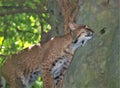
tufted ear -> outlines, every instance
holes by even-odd
[[[85,28],[89,28],[86,24],[85,27]]]
[[[69,28],[72,30],[74,30],[78,28],[79,26],[73,22],[69,22]]]

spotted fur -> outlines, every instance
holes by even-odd
[[[50,72],[53,76],[55,85],[56,87],[57,88],[59,82],[62,78],[62,76],[63,76],[66,69],[68,69],[68,65],[69,66],[71,61],[70,60],[67,56],[63,56],[57,59],[57,60],[53,62]]]
[[[10,57],[4,64],[2,68],[2,74],[7,81],[10,87],[11,88],[30,88],[41,74],[42,74],[43,84],[43,88],[62,88],[62,83],[63,77],[69,66],[73,58],[73,56],[77,48],[84,46],[87,41],[87,40],[91,39],[93,35],[93,31],[89,28],[83,25],[83,26],[78,25],[74,23],[69,23],[69,26],[71,30],[71,32],[63,36],[53,38],[49,41],[41,46],[41,45],[38,44],[31,47],[25,49],[21,51],[16,54],[10,56]]]

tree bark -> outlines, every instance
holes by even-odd
[[[120,53],[119,55],[120,49],[119,50],[120,45],[120,41],[119,43],[120,38],[119,33],[120,35],[120,31],[119,24],[120,26],[119,19],[119,2],[120,4],[119,0],[91,0],[85,0],[83,4],[82,3],[81,8],[77,17],[77,23],[82,24],[86,24],[90,26],[95,32],[94,38],[88,42],[87,43],[85,46],[78,49],[74,57],[74,59],[66,74],[64,79],[64,83],[63,88],[119,88],[120,81],[119,80],[120,75],[119,70],[120,72],[119,66],[120,68],[120,62],[119,57],[120,59]]]
[[[120,48],[120,41],[119,43],[120,37],[119,35],[120,31],[119,24],[120,26],[119,19],[120,11],[119,7],[120,3],[119,0],[84,0],[80,6],[80,9],[78,14],[76,20],[78,24],[85,24],[91,27],[94,32],[95,32],[94,37],[92,40],[88,41],[86,45],[85,46],[78,49],[74,56],[74,59],[67,72],[65,75],[64,79],[63,88],[119,88],[120,86],[120,68],[119,70],[120,64],[120,59],[119,61],[120,55],[120,51],[119,46]],[[51,18],[50,23],[52,24],[53,30],[49,36],[52,35],[52,36],[59,35],[63,34],[63,25],[65,24],[61,23],[64,21],[62,16],[60,14],[60,9],[61,8],[57,7],[59,5],[53,0],[49,0],[48,2],[49,6],[49,10],[51,14]],[[58,19],[57,22],[61,25],[56,24],[55,20]],[[56,28],[57,26],[57,30]]]

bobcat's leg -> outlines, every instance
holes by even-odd
[[[27,88],[29,86],[27,84],[24,76],[19,76],[15,74],[14,75],[11,79],[11,81],[10,79],[8,83],[10,87],[11,88]]]
[[[9,88],[26,88],[28,87],[23,87],[16,85],[12,84],[14,85],[10,85]]]
[[[15,83],[13,83],[9,85],[9,88],[27,88],[27,87],[23,85],[19,85]]]
[[[9,88],[26,88],[21,85],[19,85],[15,82],[13,82],[9,84]]]
[[[63,77],[62,77],[59,82],[58,84],[58,88],[63,88]]]
[[[54,80],[51,74],[50,73],[49,68],[46,68],[44,65],[42,68],[42,74],[43,84],[43,88],[55,88],[54,85]]]

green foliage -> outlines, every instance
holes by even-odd
[[[11,54],[16,52],[17,51],[22,49],[23,48],[27,47],[32,44],[34,43],[38,43],[36,42],[40,41],[40,25],[38,16],[34,14],[32,15],[33,14],[28,14],[24,13],[22,14],[18,14],[13,16],[11,15],[5,17],[1,17],[0,20],[0,24],[1,22],[0,27],[1,25],[0,31],[1,33],[0,38],[1,42],[0,40],[1,51],[0,53],[5,54]]]
[[[21,50],[23,50],[22,49],[37,43],[40,42],[41,34],[41,30],[48,32],[51,28],[50,24],[48,24],[47,20],[49,19],[49,15],[50,14],[46,13],[47,8],[45,2],[47,1],[45,0],[27,0],[23,1],[19,0],[4,0],[0,1],[0,68],[2,65],[8,57],[8,56]],[[34,88],[42,88],[42,83],[41,78],[38,78],[38,82],[37,80],[34,86]]]
[[[42,78],[40,76],[36,82],[35,81],[34,87],[37,88],[42,88],[42,83],[43,85],[42,80]]]

